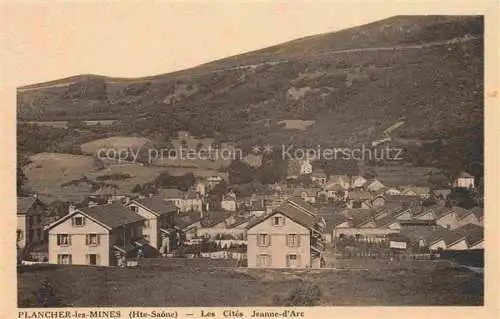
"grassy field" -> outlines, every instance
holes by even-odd
[[[261,270],[241,268],[191,267],[168,261],[164,264],[141,268],[129,269],[80,267],[76,266],[56,267],[50,269],[18,273],[18,298],[20,306],[26,305],[26,299],[35,294],[42,280],[49,280],[57,297],[65,304],[82,307],[101,306],[273,306],[276,299],[288,296],[295,288],[316,285],[321,293],[320,300],[315,304],[323,306],[386,306],[405,305],[409,306],[430,305],[483,305],[483,278],[478,274],[462,269],[435,262],[404,262],[391,264],[386,262],[370,264],[367,270]]]
[[[402,165],[377,166],[373,168],[378,178],[385,186],[394,186],[398,185],[405,186],[430,186],[429,181],[430,174],[440,175],[441,171],[434,167],[420,167],[401,163]],[[365,172],[366,168],[360,164],[360,172]]]
[[[138,184],[142,185],[152,181],[162,172],[168,172],[172,175],[177,176],[192,172],[195,176],[204,178],[218,173],[215,169],[199,168],[186,166],[182,167],[174,166],[143,166],[136,164],[119,163],[108,161],[104,161],[104,168],[98,170],[92,157],[83,155],[74,155],[58,153],[41,153],[30,157],[31,163],[22,168],[28,180],[28,186],[39,195],[41,199],[47,202],[51,202],[55,200],[72,201],[81,201],[87,196],[96,192],[92,188],[91,184],[85,182],[69,185],[64,185],[66,183],[79,180],[85,177],[95,182],[100,177],[105,175],[122,174],[128,174],[130,178],[114,181],[107,181],[118,186],[117,192],[121,194],[130,194],[132,189]],[[110,188],[98,191],[113,194],[114,190]]]
[[[81,149],[84,154],[91,154],[95,155],[101,150],[107,150],[111,149],[116,151],[121,150],[134,149],[140,149],[145,145],[151,142],[149,139],[140,137],[133,137],[115,136],[107,138],[95,140],[81,145]]]

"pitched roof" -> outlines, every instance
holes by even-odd
[[[285,202],[276,209],[276,213],[277,212],[281,213],[286,216],[298,223],[308,228],[314,228],[318,221],[315,217],[302,211],[293,205],[289,202]]]
[[[227,228],[233,228],[250,221],[255,218],[253,215],[251,215],[247,217],[241,216],[235,216],[235,222],[229,225],[227,225]]]
[[[463,171],[456,177],[459,178],[473,178],[473,176],[467,172]]]
[[[292,205],[309,214],[316,215],[319,213],[318,209],[314,206],[307,202],[299,198],[290,198],[285,201]]]
[[[17,197],[17,214],[20,215],[24,215],[28,214],[28,213],[31,208],[37,201],[38,200],[34,197]]]
[[[459,219],[462,219],[471,214],[473,214],[473,212],[464,208],[463,208],[459,206],[453,206],[452,209],[457,215]]]
[[[119,202],[114,202],[109,204],[99,205],[77,209],[73,212],[53,221],[44,227],[49,230],[53,228],[77,214],[82,214],[99,224],[109,229],[114,229],[124,225],[144,220],[144,218],[124,206]]]
[[[443,240],[447,246],[451,245],[466,237],[458,233],[439,226],[431,226],[427,227],[423,226],[408,226],[403,228],[400,232],[400,234],[410,239],[411,241],[416,242],[421,239],[423,239],[426,241],[427,245],[431,245],[441,240]]]
[[[445,216],[454,211],[450,208],[445,206],[436,205],[432,205],[432,206],[426,208],[423,213],[426,213],[432,210],[433,211],[436,218],[440,218]]]
[[[315,229],[315,227],[322,217],[317,214],[317,209],[311,205],[300,200],[292,199],[294,200],[288,200],[283,203],[278,207],[270,214],[266,214],[260,217],[255,219],[248,224],[246,228],[249,229],[259,224],[270,217],[278,213],[280,213],[286,216],[301,225],[310,229]]]
[[[484,237],[484,228],[480,226],[473,224],[468,224],[454,230],[454,232],[466,237],[468,244],[471,246],[475,245],[483,241]]]
[[[378,227],[378,228],[387,226],[393,223],[394,222],[398,222],[394,217],[393,213],[388,215],[381,218],[377,219],[374,220],[376,227]]]
[[[211,212],[206,212],[200,222],[202,227],[207,228],[211,227],[223,221],[230,216],[231,216],[231,212],[227,211],[209,211]]]
[[[475,214],[477,219],[479,220],[483,218],[484,216],[484,211],[482,207],[475,207],[470,210],[470,211]]]
[[[408,192],[412,192],[418,195],[426,195],[430,193],[430,188],[428,187],[409,186],[408,186],[404,187],[402,187],[402,193]]]
[[[194,212],[183,212],[182,214],[174,216],[174,225],[180,229],[184,229],[184,228],[197,222],[201,220],[200,212],[196,212],[192,211]]]
[[[118,202],[114,202],[114,203],[84,208],[77,210],[87,215],[93,219],[100,222],[106,226],[112,229],[125,225],[143,220],[143,217],[135,213]]]
[[[175,212],[179,209],[171,202],[170,202],[158,197],[148,197],[150,198],[145,198],[132,201],[135,202],[139,205],[151,211],[153,214],[161,216],[172,212]]]
[[[329,232],[330,231],[335,227],[339,225],[340,225],[348,220],[347,217],[341,214],[334,214],[330,215],[325,215],[323,216],[325,220],[326,224],[326,228]]]

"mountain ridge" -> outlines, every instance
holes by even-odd
[[[117,119],[121,122],[118,132],[146,136],[158,133],[171,135],[178,130],[187,130],[198,136],[218,136],[224,140],[244,141],[248,143],[291,141],[305,143],[336,141],[349,144],[378,139],[386,128],[392,125],[403,116],[407,118],[405,125],[396,131],[403,137],[427,139],[452,136],[455,132],[483,125],[483,18],[479,16],[398,16],[330,33],[310,36],[174,72],[139,78],[116,78],[97,75],[80,75],[21,87],[18,91],[18,120]],[[279,123],[290,119],[308,119],[316,122],[304,131],[285,130]]]

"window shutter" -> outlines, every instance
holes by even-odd
[[[86,222],[86,218],[84,217],[82,217],[82,226],[85,226]]]
[[[90,236],[91,235],[87,234],[86,233],[85,238],[86,245],[89,245],[90,243]]]
[[[100,265],[100,255],[98,254],[96,254],[96,265]]]
[[[75,220],[74,216],[71,220],[72,226],[76,225],[75,224]]]
[[[302,255],[298,254],[296,256],[296,267],[301,267],[301,256]]]
[[[69,255],[68,262],[69,260],[68,264],[71,265],[72,263],[72,255]]]
[[[297,247],[300,247],[301,245],[301,238],[300,234],[297,234],[297,242],[296,243]]]
[[[272,238],[271,234],[268,234],[268,246],[271,246],[272,242],[271,244],[271,236]]]
[[[97,234],[96,237],[96,241],[97,245],[100,245],[100,234]]]
[[[261,266],[261,257],[262,259],[261,255],[257,255],[256,262],[256,266]]]
[[[71,239],[72,236],[69,234],[67,235],[68,237],[68,245],[71,245],[71,241],[72,237]]]
[[[90,263],[90,255],[88,254],[85,255],[86,259],[86,264],[89,265]]]

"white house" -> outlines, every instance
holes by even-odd
[[[288,200],[271,213],[255,220],[247,225],[247,249],[248,267],[255,268],[318,268],[322,266],[323,253],[325,246],[324,231],[325,223],[314,208],[303,201],[297,200]]]
[[[453,186],[455,187],[464,188],[474,188],[475,186],[475,181],[474,177],[470,174],[466,172],[461,172],[456,178],[453,182]]]
[[[125,207],[119,202],[96,206],[88,208],[75,209],[65,216],[56,221],[48,227],[48,244],[49,262],[56,264],[95,265],[102,266],[123,265],[125,258],[144,246],[143,227],[145,218]]]

